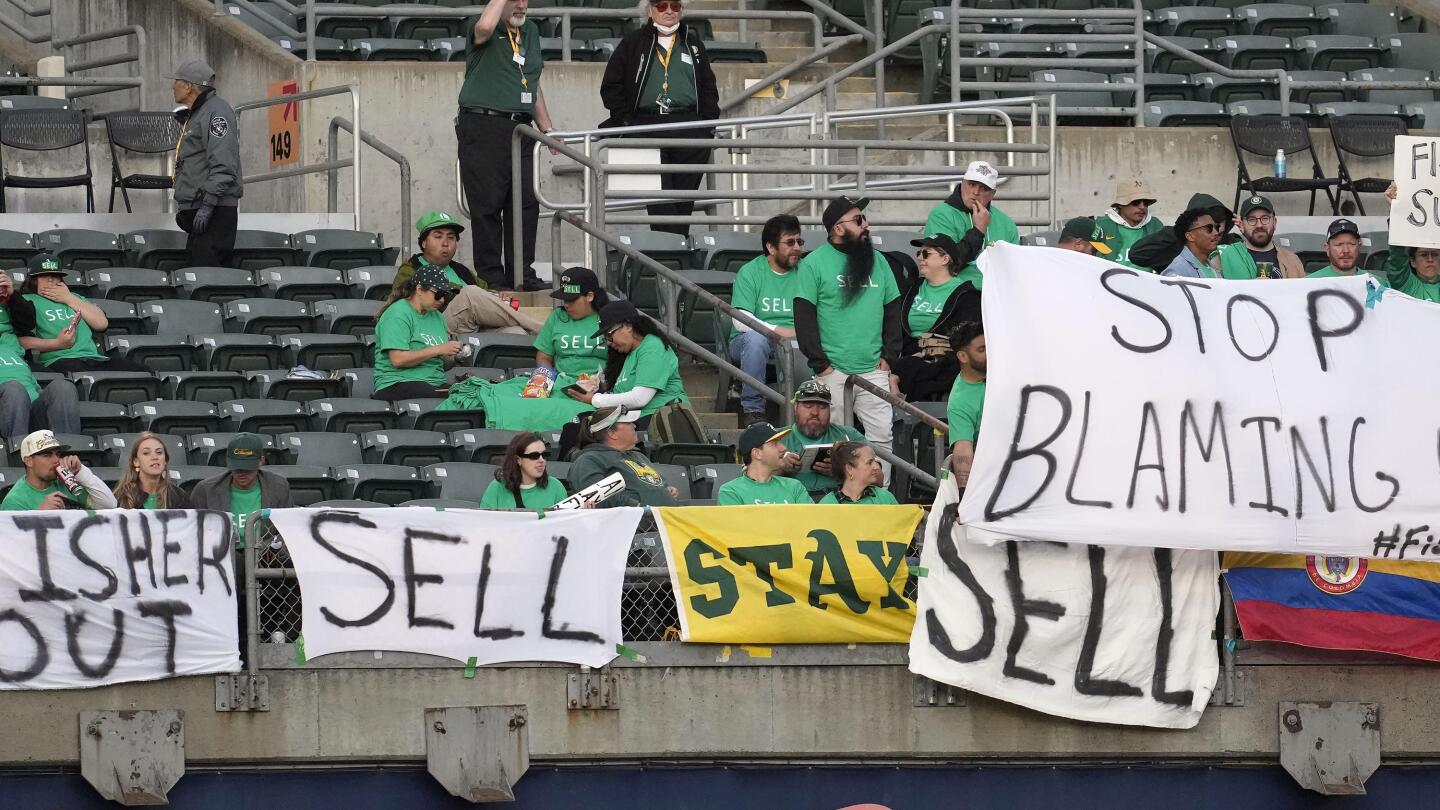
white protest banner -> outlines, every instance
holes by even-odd
[[[367,649],[424,653],[483,664],[517,661],[561,661],[599,667],[611,660],[621,639],[620,608],[626,558],[643,509],[617,508],[544,513],[390,508],[353,510],[307,509],[273,510],[269,515],[294,560],[302,594],[302,625],[307,656]]]
[[[986,275],[984,313],[989,365],[985,406],[976,457],[959,512],[973,540],[988,541],[985,532],[1056,542],[1438,560],[1440,492],[1437,433],[1440,428],[1440,375],[1431,371],[1426,348],[1440,339],[1440,307],[1382,288],[1366,277],[1256,282],[1158,277],[1070,251],[1003,244],[987,249],[980,264]]]
[[[1394,162],[1393,177],[1397,192],[1389,221],[1389,244],[1410,247],[1440,247],[1440,137],[1397,136],[1394,140]]]
[[[68,511],[0,512],[0,689],[44,689],[81,688],[186,675],[232,672],[239,670],[236,583],[232,564],[230,523],[226,515],[214,512],[110,510],[93,513]]]
[[[1220,665],[1212,632],[1219,603],[1217,556],[1211,552],[1116,548],[1013,541],[988,546],[966,540],[966,527],[956,521],[956,489],[952,478],[943,481],[929,518],[921,560],[927,575],[920,580],[917,613],[909,653],[912,673],[1053,715],[1086,721],[1187,729],[1197,724],[1213,690]]]

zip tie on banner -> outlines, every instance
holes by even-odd
[[[1373,278],[1367,277],[1366,281],[1367,289],[1367,296],[1364,308],[1373,310],[1376,304],[1382,300],[1383,296],[1384,290]]]
[[[639,663],[648,663],[647,657],[635,650],[620,643],[616,643],[615,650],[618,655]]]
[[[305,665],[307,661],[303,633],[297,635],[294,644],[296,665]]]
[[[272,510],[269,508],[263,508],[259,510],[259,515],[261,519],[269,519],[271,515]]]
[[[921,566],[912,566],[910,569],[913,574],[918,577],[925,577],[929,575],[928,568]]]
[[[471,655],[467,661],[464,668],[463,677],[467,679],[475,679],[477,668],[477,657]]]

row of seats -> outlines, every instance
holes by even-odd
[[[26,265],[44,255],[55,255],[67,269],[78,272],[99,268],[127,266],[169,271],[187,266],[186,234],[180,230],[150,229],[119,233],[77,228],[57,228],[33,234],[0,229],[0,265],[8,268]],[[339,270],[364,266],[395,265],[399,248],[387,248],[380,233],[342,229],[312,229],[291,234],[248,229],[237,231],[233,257],[234,266],[252,271],[281,266],[319,267]]]
[[[348,40],[324,36],[315,38],[315,58],[320,61],[422,61],[437,62],[464,61],[466,39],[460,35],[426,39],[396,38],[365,38]],[[766,63],[766,53],[755,44],[710,40],[705,40],[704,45],[711,63]],[[620,42],[618,38],[577,39],[573,37],[569,41],[570,61],[589,62],[607,62]],[[566,41],[558,37],[541,37],[542,58],[546,61],[561,61],[564,57]],[[284,36],[271,36],[272,41],[297,57],[305,58],[308,51],[308,41]]]
[[[1240,117],[1281,114],[1281,103],[1276,100],[1248,100],[1223,103],[1185,100],[1147,100],[1143,112],[1145,126],[1152,127],[1228,126],[1231,120]],[[1440,127],[1440,102],[1419,102],[1401,106],[1371,102],[1330,102],[1312,105],[1291,101],[1290,115],[1303,118],[1313,126],[1321,126],[1335,119],[1350,116],[1380,116],[1392,118],[1404,126],[1419,129],[1432,129],[1427,122],[1436,122]]]
[[[65,278],[71,291],[93,298],[134,305],[163,300],[191,300],[223,305],[239,300],[270,299],[303,305],[335,300],[352,300],[352,304],[335,304],[345,309],[344,315],[371,313],[388,293],[397,269],[392,264],[337,270],[318,267],[274,267],[257,271],[220,267],[189,267],[171,271],[132,267],[99,267]],[[295,307],[269,306],[265,313],[309,320],[331,313],[318,311],[307,312]],[[256,314],[252,308],[238,307],[223,314],[226,319],[248,320]],[[116,311],[122,317],[165,316],[166,310],[140,308],[137,313]],[[17,269],[10,272],[16,283],[23,283],[30,271]],[[257,331],[224,329],[219,331]],[[265,307],[263,300],[254,305]],[[198,309],[202,315],[210,310]]]

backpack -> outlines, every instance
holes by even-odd
[[[709,442],[709,437],[697,414],[688,403],[673,401],[662,406],[654,412],[648,430],[648,446],[653,447],[669,444],[704,444]]]

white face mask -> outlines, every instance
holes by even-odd
[[[668,36],[674,35],[678,31],[679,23],[669,26],[665,26],[658,23],[654,25],[661,35]]]

